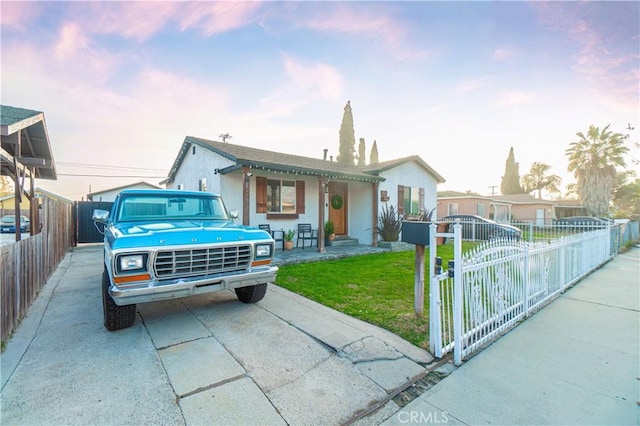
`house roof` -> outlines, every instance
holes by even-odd
[[[496,195],[490,197],[491,199],[501,201],[507,201],[513,204],[541,204],[556,205],[555,201],[546,200],[534,197],[527,193],[523,194]]]
[[[10,106],[0,105],[0,132],[1,138],[0,161],[0,175],[16,176],[16,168],[14,164],[14,157],[21,166],[35,169],[34,177],[53,180],[57,179],[56,171],[47,129],[43,112]]]
[[[93,192],[87,194],[87,198],[91,200],[94,196],[106,193],[113,192],[119,192],[122,190],[135,187],[146,187],[154,189],[161,189],[161,187],[142,181],[135,183],[126,185]]]
[[[557,199],[559,200],[555,200],[556,205],[560,207],[571,208],[583,208],[582,204],[579,199]]]
[[[413,162],[418,164],[428,172],[433,175],[436,179],[438,183],[444,183],[445,179],[423,160],[417,155],[413,155],[406,157],[387,161],[378,163],[370,164],[363,167],[362,166],[362,170],[369,173],[378,174],[385,171],[399,166],[406,163]]]
[[[553,201],[536,198],[527,193],[523,194],[497,195],[485,196],[474,194],[469,194],[450,196],[446,196],[438,195],[438,199],[444,200],[445,199],[449,200],[458,199],[481,199],[496,203],[507,204],[542,204],[555,205],[557,201]]]
[[[377,182],[384,181],[385,178],[371,173],[365,172],[357,166],[319,159],[242,146],[187,136],[184,141],[179,153],[170,170],[168,178],[161,183],[172,182],[180,166],[191,145],[201,146],[214,152],[237,164],[219,171],[223,174],[245,167],[275,172],[283,172],[315,176],[324,176],[331,179]]]

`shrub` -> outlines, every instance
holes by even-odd
[[[393,242],[398,241],[402,226],[402,216],[398,215],[393,205],[390,206],[384,205],[378,219],[377,231],[383,240],[386,241]]]

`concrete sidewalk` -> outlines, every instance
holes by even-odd
[[[432,423],[525,425],[540,424],[577,424],[638,425],[640,421],[640,367],[640,248],[634,248],[629,252],[619,255],[506,335],[465,363],[433,387],[385,421],[383,425],[428,424]]]
[[[100,284],[102,269],[102,245],[76,247],[68,253],[31,308],[0,357],[2,385],[0,425],[47,424],[169,424],[173,425],[234,424],[288,424],[292,425],[349,423],[380,407],[369,421],[378,424],[400,408],[391,400],[393,395],[425,375],[432,358],[428,353],[384,330],[325,307],[271,284],[264,301],[250,305],[239,303],[233,291],[140,305],[134,327],[110,333],[103,327]]]

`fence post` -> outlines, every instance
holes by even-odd
[[[525,246],[524,266],[524,270],[523,297],[523,302],[524,314],[525,318],[529,316],[529,303],[530,281],[530,248],[527,243]]]
[[[442,358],[442,332],[441,311],[440,288],[440,282],[435,273],[435,266],[437,254],[436,234],[437,225],[433,222],[429,227],[429,251],[430,255],[429,270],[429,275],[430,279],[429,286],[429,311],[430,315],[429,326],[429,346],[432,350],[435,357]]]
[[[424,285],[425,263],[425,246],[420,244],[415,244],[415,260],[414,283],[414,310],[417,316],[422,316],[424,309]]]
[[[21,251],[21,245],[17,241],[14,246],[15,248],[15,257],[13,266],[15,270],[15,283],[14,281],[16,298],[15,303],[15,313],[14,324],[17,324],[17,322],[21,317],[23,312],[22,311],[21,295],[22,277],[21,275],[22,271],[21,264],[22,266]]]
[[[463,333],[463,288],[462,265],[462,251],[461,224],[457,222],[453,225],[454,231],[454,298],[453,302],[454,342],[454,362],[456,366],[462,364],[463,341],[462,337]]]
[[[566,271],[565,267],[566,261],[566,241],[563,236],[561,240],[560,251],[560,265],[559,269],[560,279],[560,288],[564,287],[566,279]],[[547,291],[547,295],[550,293]]]

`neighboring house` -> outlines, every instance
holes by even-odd
[[[514,194],[510,195],[503,195],[491,197],[498,202],[503,201],[511,204],[511,221],[527,221],[532,222],[536,225],[542,225],[549,224],[556,218],[555,205],[555,201],[546,200],[537,198],[529,194]]]
[[[530,221],[538,225],[549,224],[556,218],[555,206],[557,204],[553,201],[539,199],[527,194],[481,196],[476,194],[466,194],[451,196],[438,196],[438,217],[454,214],[470,214],[492,219],[501,223],[507,223],[511,221]]]
[[[580,201],[576,199],[564,199],[562,200],[554,200],[555,204],[556,216],[557,219],[574,216],[588,216],[587,210],[583,207]]]
[[[121,191],[125,189],[162,189],[160,187],[143,181],[119,187],[94,192],[87,194],[87,201],[98,201],[113,202],[117,194]]]
[[[378,244],[374,238],[378,215],[384,203],[397,206],[403,211],[407,200],[417,199],[418,206],[435,206],[437,184],[444,182],[443,178],[417,156],[359,167],[326,160],[281,153],[202,139],[188,136],[184,141],[167,179],[161,183],[172,189],[199,190],[218,193],[223,196],[228,209],[237,211],[243,224],[255,226],[269,224],[272,230],[296,229],[298,223],[309,223],[323,235],[323,225],[327,219],[333,221],[336,235],[355,238],[364,244]],[[320,238],[320,250],[324,244]]]
[[[460,214],[466,214],[477,215],[486,218],[499,218],[503,221],[508,222],[511,216],[510,203],[500,202],[495,201],[491,198],[475,194],[470,194],[466,195],[462,195],[438,197],[437,214],[438,217]]]
[[[15,194],[0,197],[0,215],[4,215],[8,212],[13,213],[15,210]],[[50,192],[41,188],[34,188],[35,198],[38,199],[45,197],[64,202],[73,205],[73,201],[66,198]],[[30,202],[25,196],[20,204],[20,209],[23,214],[29,216]]]

